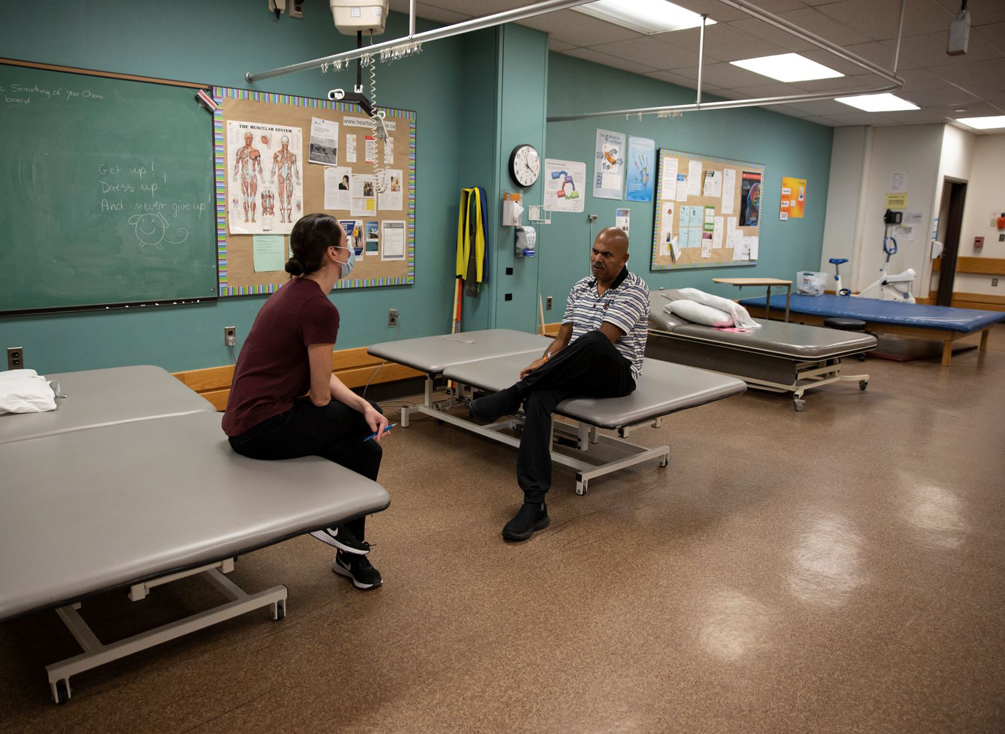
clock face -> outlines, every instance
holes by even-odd
[[[539,154],[533,146],[527,144],[516,147],[511,155],[510,162],[510,174],[514,181],[522,187],[529,187],[536,182],[540,174],[541,163]]]

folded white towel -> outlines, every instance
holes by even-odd
[[[29,413],[50,411],[56,409],[55,392],[45,377],[39,376],[35,370],[27,369],[19,369],[0,373],[0,414],[11,413]]]

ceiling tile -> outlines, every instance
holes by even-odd
[[[769,12],[777,14],[788,11],[801,9],[805,7],[805,3],[800,0],[759,0],[754,4],[758,7]]]
[[[707,64],[703,70],[703,80],[713,85],[723,88],[731,89],[749,86],[762,85],[771,81],[769,78],[726,63]],[[697,80],[698,68],[696,65],[675,70],[677,74]]]
[[[1005,79],[999,79],[999,81],[981,84],[973,84],[966,87],[967,91],[975,95],[984,100],[998,104],[1005,103]]]
[[[830,127],[835,127],[840,125],[827,117],[817,116],[813,116],[805,119],[809,121],[818,124]]]
[[[813,92],[825,92],[832,91],[844,93],[848,90],[878,88],[886,82],[872,73],[828,79],[802,81],[797,84],[802,90]]]
[[[888,124],[892,121],[884,116],[877,113],[855,112],[846,114],[835,114],[827,115],[828,118],[839,125],[873,125]],[[847,109],[852,109],[845,106],[843,106]]]
[[[481,17],[533,4],[527,0],[479,0],[475,3],[468,0],[427,0],[424,4],[431,5],[458,13],[467,14],[474,17]]]
[[[577,47],[570,43],[567,43],[549,35],[549,50],[559,52],[570,50]]]
[[[440,23],[451,24],[469,19],[473,16],[468,13],[457,12],[421,2],[416,2],[416,14],[418,17]],[[391,10],[401,13],[407,16],[409,12],[409,0],[390,0],[389,6]]]
[[[896,37],[899,17],[900,3],[894,2],[877,2],[877,0],[846,0],[821,6],[818,8],[821,13],[874,40],[892,39]],[[934,0],[908,0],[904,20],[904,36],[914,36],[944,30],[955,15]]]
[[[791,52],[800,52],[815,49],[815,46],[771,25],[753,18],[731,22],[730,26],[775,44]]]
[[[869,37],[823,14],[820,10],[808,7],[801,10],[792,11],[780,14],[780,17],[837,45],[843,46],[868,42]]]
[[[937,89],[901,91],[897,95],[922,107],[955,106],[970,104],[979,101],[977,97],[957,87],[950,86]]]
[[[660,70],[667,70],[690,66],[698,66],[698,48],[697,39],[685,39],[683,43],[674,45],[649,37],[590,46],[592,50]],[[717,61],[713,55],[706,51],[706,61]],[[689,41],[694,40],[693,47]]]
[[[893,58],[893,49],[879,42],[870,42],[863,44],[856,44],[844,47],[846,51],[853,53],[887,70],[892,66]],[[869,73],[861,67],[836,55],[824,50],[815,50],[802,52],[802,55],[846,75],[858,75]],[[915,68],[919,65],[902,55],[898,66],[900,70]]]
[[[658,70],[653,67],[643,65],[616,57],[594,51],[588,48],[578,48],[563,52],[567,55],[612,67],[639,74],[643,74]]]
[[[961,117],[994,116],[1003,114],[1001,110],[984,101],[978,101],[970,104],[926,108],[922,111],[937,113],[949,118],[953,119]],[[964,112],[957,112],[956,109],[964,109]]]
[[[965,64],[970,62],[999,57],[1004,55],[982,35],[972,32],[969,39],[968,51],[966,55],[953,57],[946,54],[948,38],[948,28],[940,32],[904,38],[901,45],[901,56],[926,68],[951,64]],[[894,42],[888,42],[892,48]]]
[[[1000,0],[969,0],[968,5],[971,15],[971,22],[973,26],[980,26],[993,23],[1005,22],[1005,4]],[[961,0],[935,0],[941,5],[946,8],[954,14],[958,13],[961,6]]]
[[[883,113],[884,117],[895,122],[902,124],[923,124],[942,123],[946,122],[946,117],[941,107],[917,110],[889,112]]]
[[[952,83],[963,85],[977,84],[986,82],[990,79],[1000,79],[1005,77],[1005,57],[999,58],[951,65],[931,67],[930,71]]]
[[[718,24],[706,27],[705,44],[706,58],[712,58],[724,61],[730,61],[786,53],[787,49],[765,40],[727,24]],[[700,29],[688,29],[688,30],[656,35],[651,37],[667,43],[684,43],[694,48],[696,60],[699,43]]]
[[[901,91],[907,91],[919,89],[931,89],[949,86],[948,82],[942,78],[925,69],[918,68],[900,72],[897,73],[906,81]]]
[[[799,103],[788,105],[797,110],[811,115],[831,117],[833,115],[846,114],[853,109],[846,105],[830,100],[820,101]]]
[[[647,72],[645,76],[685,88],[695,89],[697,84],[696,80],[681,76],[673,72],[667,71],[656,71],[652,72]]]
[[[534,17],[521,22],[520,24],[549,33],[559,40],[579,46],[590,46],[598,44],[634,38],[644,38],[643,34],[593,18],[571,10],[562,10]]]
[[[986,25],[976,28],[972,28],[972,33],[980,35],[994,45],[1000,51],[1005,52],[1005,22]]]
[[[803,93],[804,90],[800,86],[778,82],[741,88],[740,90],[745,98],[756,98],[767,97],[788,96]]]

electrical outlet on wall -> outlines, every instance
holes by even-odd
[[[398,325],[399,313],[398,309],[391,308],[388,312],[388,327],[395,327]]]
[[[23,369],[24,367],[24,352],[22,347],[7,347],[7,364],[8,370]]]
[[[552,310],[553,301],[553,297],[549,295],[546,299],[546,310]]]
[[[229,327],[224,327],[225,335],[225,346],[230,347],[236,347],[236,327],[232,326],[227,326]]]

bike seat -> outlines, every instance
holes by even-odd
[[[849,262],[849,260],[848,259],[838,258],[831,258],[830,260],[829,258],[829,263],[837,265],[842,264]]]

